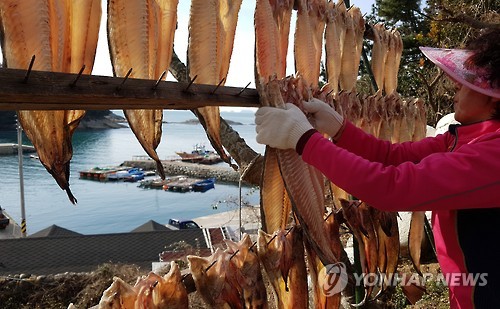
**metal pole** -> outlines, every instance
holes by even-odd
[[[16,121],[17,130],[18,148],[19,169],[20,187],[20,192],[21,214],[21,228],[22,236],[26,238],[26,217],[25,210],[24,189],[23,166],[23,156],[22,129],[21,125],[18,119]]]
[[[239,180],[239,240],[241,240],[243,235],[242,226],[242,183],[243,177],[241,176]]]

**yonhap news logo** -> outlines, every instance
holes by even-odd
[[[339,262],[338,263],[330,264],[323,267],[318,275],[319,282],[322,287],[322,291],[325,296],[330,297],[335,295],[343,291],[347,285],[348,281],[348,276],[345,263]]]
[[[428,273],[424,273],[421,275],[414,273],[404,273],[384,274],[378,273],[358,274],[354,273],[354,284],[357,286],[366,286],[364,287],[385,285],[386,286],[425,286],[427,281],[433,281],[441,284],[445,286],[485,286],[488,282],[488,273],[449,273],[445,274],[441,273],[436,274]],[[318,282],[322,288],[322,291],[325,296],[330,297],[342,292],[346,288],[348,281],[348,275],[345,263],[339,262],[338,263],[330,264],[322,268],[318,275]]]

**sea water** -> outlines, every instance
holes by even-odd
[[[78,201],[76,207],[70,203],[65,192],[61,190],[52,177],[38,160],[31,158],[29,153],[23,155],[24,191],[27,229],[28,235],[32,234],[53,224],[84,234],[129,232],[149,220],[165,223],[171,218],[189,219],[238,208],[240,191],[237,184],[216,183],[215,188],[204,193],[194,192],[180,193],[161,190],[139,188],[138,183],[116,182],[101,182],[79,178],[79,171],[95,167],[116,166],[137,155],[147,155],[129,128],[100,130],[77,130],[73,137],[73,158],[71,162],[70,188]],[[204,144],[208,150],[213,150],[201,125],[183,123],[194,118],[190,111],[165,111],[162,138],[157,151],[161,159],[176,157],[175,151],[191,151],[196,144]],[[0,156],[1,175],[0,180],[0,204],[19,224],[21,220],[19,167],[17,155]],[[237,112],[221,112],[224,119],[240,123],[232,125],[249,146],[259,153],[263,153],[265,147],[255,142],[254,110],[246,110]],[[258,204],[259,196],[258,189],[246,186],[242,188],[242,201],[252,204]],[[17,143],[17,132],[0,132],[0,143]],[[29,140],[23,135],[23,144],[30,144]],[[227,167],[225,163],[220,164]]]

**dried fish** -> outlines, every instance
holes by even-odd
[[[341,70],[341,64],[344,47],[345,34],[346,32],[345,22],[347,11],[344,2],[340,1],[337,5],[332,1],[327,4],[327,20],[325,32],[325,42],[326,64],[327,78],[333,92],[336,96],[339,90],[339,81]]]
[[[207,258],[189,255],[187,258],[189,262],[189,267],[193,277],[197,290],[205,302],[210,306],[214,308],[227,308],[228,305],[231,308],[245,308],[239,292],[241,288],[238,283],[236,266],[230,260],[230,254],[222,250],[217,249],[214,254]]]
[[[295,69],[304,79],[307,85],[314,89],[318,87],[319,76],[320,72],[321,55],[323,46],[322,42],[326,20],[326,4],[325,0],[298,0],[296,3],[298,9],[295,34],[294,49]]]
[[[108,22],[107,26],[109,46],[114,74],[122,78],[132,69],[130,77],[156,80],[160,74],[168,68],[171,60],[174,36],[177,20],[177,10],[178,0],[108,0]],[[163,166],[155,150],[161,142],[163,114],[162,109],[146,110],[123,110],[132,130],[143,148],[150,157],[157,162],[157,170],[161,177],[165,177]]]
[[[30,57],[36,55],[33,70],[67,72],[78,72],[82,66],[82,61],[87,62],[85,74],[90,72],[93,65],[98,37],[97,32],[100,22],[101,10],[99,1],[88,0],[78,4],[66,0],[38,1],[33,0],[19,1],[6,0],[0,2],[0,17],[2,28],[2,38],[1,42],[5,65],[10,68],[27,69]],[[68,110],[66,111],[18,111],[19,120],[26,134],[35,147],[41,162],[63,190],[65,190],[71,202],[75,205],[77,201],[69,188],[70,162],[72,155],[71,137],[86,111]],[[86,48],[81,48],[82,43]]]
[[[196,76],[196,83],[214,85],[223,85],[228,73],[230,60],[233,49],[234,39],[238,17],[238,13],[241,5],[242,0],[230,1],[232,0],[193,0],[191,3],[189,26],[188,59],[189,76],[192,80]],[[206,131],[211,144],[224,161],[230,164],[231,160],[226,153],[223,147],[220,135],[220,116],[219,107],[215,106],[209,106],[196,109],[196,114],[200,120]]]
[[[236,266],[236,277],[238,282],[238,286],[241,290],[239,292],[241,297],[244,301],[244,307],[250,309],[264,309],[268,308],[266,289],[262,277],[259,259],[256,253],[250,249],[252,246],[252,242],[248,234],[244,234],[241,240],[237,243],[229,240],[224,240],[229,248],[225,251],[232,256],[231,262]]]
[[[279,230],[272,235],[259,230],[258,243],[258,255],[273,287],[276,294],[279,309],[288,308],[307,308],[308,304],[307,274],[304,256],[304,250],[302,232],[299,227],[293,227],[292,231]]]

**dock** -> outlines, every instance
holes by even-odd
[[[207,178],[215,178],[218,182],[239,183],[240,174],[226,165],[206,165],[194,163],[190,163],[179,161],[162,160],[162,162],[166,175],[185,175],[189,177],[206,179]],[[126,161],[121,164],[123,166],[136,167],[141,168],[144,170],[154,170],[156,167],[156,161],[149,159],[145,160],[134,160]]]
[[[131,168],[132,167],[120,166],[115,166],[111,167],[95,167],[88,170],[81,171],[79,172],[80,176],[80,178],[85,179],[87,179],[103,181],[107,180],[109,174],[116,173],[116,172],[126,170]]]
[[[189,177],[185,175],[177,175],[175,176],[168,176],[163,180],[159,178],[144,180],[140,182],[139,187],[149,189],[162,189],[166,191],[179,192],[185,192],[196,191],[195,185],[205,180],[199,178],[195,178]]]
[[[188,192],[193,190],[193,185],[198,182],[202,181],[202,179],[196,178],[192,178],[185,176],[181,176],[176,179],[175,179],[168,182],[163,186],[164,191],[181,192]]]
[[[17,154],[18,152],[18,144],[12,143],[0,143],[0,155],[8,155]],[[23,152],[30,153],[36,152],[36,151],[35,147],[28,145],[22,145]]]

